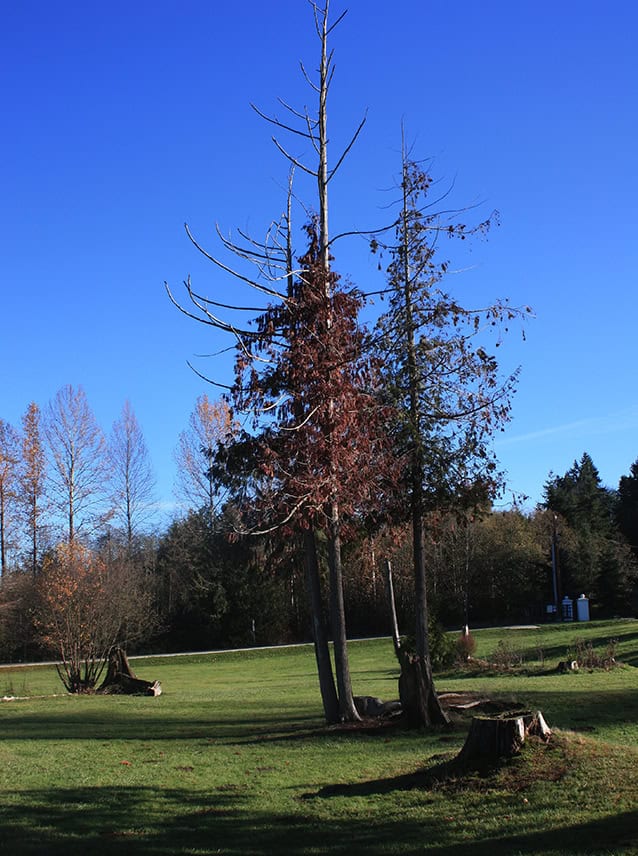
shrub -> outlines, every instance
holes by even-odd
[[[476,649],[476,641],[469,630],[465,629],[459,636],[456,641],[456,650],[458,659],[463,662],[467,662],[474,654]]]
[[[509,640],[499,640],[497,648],[492,657],[492,661],[496,667],[502,670],[507,671],[522,665],[523,661],[523,656],[522,652],[514,647]]]
[[[578,664],[579,668],[594,669],[612,669],[616,664],[616,655],[617,639],[609,639],[604,653],[602,654],[595,650],[592,642],[580,638],[575,640],[573,648],[569,651],[568,655],[570,659],[575,660]]]
[[[428,640],[431,664],[434,670],[439,670],[447,668],[453,665],[456,659],[456,649],[455,642],[449,633],[447,633],[437,621],[431,621],[428,630]],[[416,643],[414,635],[405,635],[401,637],[401,649],[408,653],[415,653],[416,649]]]

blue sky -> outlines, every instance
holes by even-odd
[[[3,120],[0,141],[0,289],[0,417],[16,425],[31,399],[44,406],[64,384],[82,385],[101,425],[108,430],[128,398],[142,426],[157,476],[159,499],[169,508],[174,477],[173,448],[199,393],[216,394],[185,366],[188,359],[217,381],[230,379],[229,357],[198,359],[194,355],[214,353],[228,343],[177,313],[163,292],[166,279],[177,292],[189,272],[198,290],[223,301],[254,301],[254,297],[199,258],[183,232],[185,220],[203,245],[215,249],[214,226],[249,229],[258,237],[283,208],[287,166],[270,141],[271,129],[248,106],[278,113],[277,95],[299,108],[312,101],[298,68],[300,59],[312,71],[318,60],[310,10],[305,0],[224,4],[194,0],[99,4],[22,1],[4,8],[0,45]],[[482,214],[498,208],[502,225],[474,249],[449,287],[467,302],[507,296],[514,305],[531,305],[537,318],[526,325],[526,340],[513,331],[498,350],[505,369],[522,366],[512,421],[495,445],[512,489],[539,501],[548,471],[562,473],[588,450],[606,483],[613,487],[638,456],[638,395],[633,377],[636,307],[638,173],[636,163],[638,69],[635,50],[638,10],[633,2],[462,0],[454,5],[414,0],[352,0],[347,4],[332,0],[333,18],[347,6],[349,12],[334,34],[336,70],[328,116],[333,159],[367,110],[366,128],[332,186],[331,229],[369,228],[387,219],[388,190],[398,169],[401,121],[417,157],[431,158],[442,187],[453,182],[456,204],[483,203]],[[335,267],[365,289],[382,282],[363,240],[337,246]],[[296,192],[312,204],[312,188],[300,181]]]

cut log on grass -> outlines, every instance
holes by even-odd
[[[402,710],[400,701],[393,701],[383,702],[380,698],[368,696],[354,696],[353,698],[356,709],[359,715],[363,718],[388,718],[400,715]]]
[[[161,695],[161,686],[158,680],[153,682],[138,678],[132,671],[125,652],[120,648],[115,648],[110,655],[106,676],[97,692],[108,694],[124,694],[157,696]]]
[[[501,715],[492,717],[474,717],[464,745],[457,759],[461,766],[472,768],[494,765],[500,760],[512,757],[520,751],[528,736],[533,735],[547,742],[551,733],[541,711],[535,711]]]

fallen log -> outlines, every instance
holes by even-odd
[[[485,716],[473,717],[465,743],[457,757],[459,764],[464,767],[473,768],[495,765],[501,760],[511,757],[519,753],[528,736],[535,736],[546,742],[551,737],[551,731],[546,722],[541,711],[502,714],[497,716]]]
[[[383,702],[380,698],[369,696],[354,696],[353,698],[356,709],[361,718],[389,718],[397,716],[401,714],[402,710],[400,701],[393,701]]]

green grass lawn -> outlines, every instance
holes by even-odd
[[[132,661],[138,676],[163,682],[161,698],[66,696],[52,667],[0,669],[0,694],[30,697],[0,703],[0,852],[4,854],[339,854],[519,854],[638,853],[638,621],[551,626],[538,630],[478,630],[477,656],[488,659],[501,642],[524,657],[523,667],[510,672],[450,671],[437,677],[438,691],[475,691],[542,709],[551,728],[558,729],[547,747],[532,746],[495,774],[438,780],[435,772],[462,747],[468,722],[430,734],[389,727],[355,730],[324,726],[311,647]],[[389,639],[351,643],[353,681],[356,694],[397,698],[397,669]],[[575,637],[589,638],[601,651],[613,637],[621,665],[608,671],[557,674],[552,670],[574,645]]]

